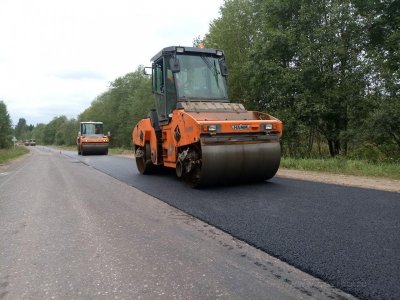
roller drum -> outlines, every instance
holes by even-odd
[[[84,143],[86,144],[82,144],[82,155],[107,155],[108,153],[108,144],[92,143]]]
[[[279,167],[281,155],[281,151],[279,142],[271,142],[269,143],[239,144],[207,145],[202,145],[202,160],[200,176],[196,186],[202,186],[220,184],[240,183],[262,181],[272,178],[276,173]]]

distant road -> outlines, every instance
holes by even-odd
[[[367,299],[400,299],[400,194],[396,193],[312,182],[279,178],[260,184],[225,187],[216,187],[211,189],[197,190],[190,189],[175,177],[174,173],[146,176],[138,175],[134,160],[121,157],[89,156],[79,158],[75,152],[64,152],[70,157],[76,159],[196,217],[294,266],[360,298]]]
[[[149,189],[161,198],[175,198],[175,207],[182,201],[185,209],[192,206],[203,217],[220,215],[222,224],[237,224],[239,228],[252,210],[242,212],[240,218],[232,219],[229,210],[226,215],[218,209],[229,204],[236,206],[239,199],[234,195],[246,187],[199,191],[187,189],[172,176],[144,177],[136,175],[132,160],[108,156],[82,157],[37,146],[31,148],[31,154],[23,159],[0,171],[0,299],[230,299],[351,299],[351,296],[261,251],[254,248],[224,232],[160,201],[148,194]],[[255,205],[252,194],[259,193],[259,186],[247,187],[249,193],[245,201],[248,207]],[[264,218],[266,222],[258,222],[257,227],[264,228],[273,215],[267,213]],[[105,169],[115,175],[111,177],[95,169]],[[118,180],[121,175],[130,185]],[[282,231],[279,241],[287,239]],[[214,206],[210,201],[211,195],[215,195]],[[132,186],[141,186],[145,193]],[[266,202],[270,201],[268,195],[263,195]],[[267,184],[268,188],[277,184]]]

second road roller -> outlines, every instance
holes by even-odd
[[[90,121],[88,122],[80,122],[80,130],[77,137],[77,147],[78,155],[100,154],[104,155],[108,155],[109,140],[110,132],[106,136],[103,132],[103,122],[94,122]]]
[[[137,169],[142,174],[151,174],[162,166],[175,169],[177,176],[193,187],[201,187],[211,185],[261,181],[268,180],[275,175],[279,167],[281,156],[280,139],[282,135],[282,121],[266,113],[246,110],[242,104],[230,102],[227,91],[227,79],[228,71],[223,51],[209,48],[171,46],[163,49],[152,58],[152,90],[155,97],[155,108],[149,112],[148,117],[139,121],[132,133]]]

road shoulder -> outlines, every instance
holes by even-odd
[[[21,161],[32,155],[32,153],[30,150],[29,152],[11,160],[4,163],[0,164],[0,173],[7,172],[8,169],[13,165],[20,162]]]
[[[336,174],[326,173],[322,172],[308,171],[295,170],[291,169],[280,168],[276,176],[282,178],[310,181],[347,186],[356,187],[379,190],[391,192],[395,192],[400,193],[400,180],[389,179],[357,176]],[[120,156],[134,159],[134,154],[121,154]]]
[[[389,179],[379,178],[373,178],[357,176],[334,174],[319,172],[306,171],[286,169],[282,168],[278,170],[277,176],[283,178],[296,179],[333,184],[373,189],[392,192],[396,192],[400,193],[400,180]]]

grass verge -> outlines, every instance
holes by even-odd
[[[3,164],[9,161],[17,158],[27,153],[29,153],[29,151],[26,147],[20,146],[16,146],[16,148],[2,149],[0,149],[0,164]]]
[[[338,174],[359,176],[374,177],[396,179],[400,179],[400,163],[374,163],[358,160],[336,159],[304,159],[282,158],[280,166],[283,168],[310,171],[324,172]]]
[[[129,154],[133,154],[133,150],[132,149],[122,148],[109,148],[109,153],[113,155],[120,155]]]

